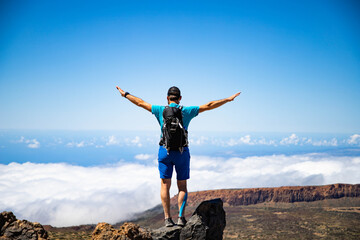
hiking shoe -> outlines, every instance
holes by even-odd
[[[185,225],[187,222],[185,218],[186,217],[179,217],[178,220],[177,225],[180,226],[185,226]]]
[[[172,219],[173,218],[166,218],[165,221],[165,226],[168,227],[173,227],[175,224]]]

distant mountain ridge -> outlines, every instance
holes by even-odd
[[[290,186],[270,188],[257,188],[235,189],[231,189],[211,190],[195,192],[189,192],[187,206],[195,206],[203,201],[216,198],[220,198],[224,202],[224,206],[231,206],[248,205],[269,202],[282,202],[286,203],[301,202],[309,202],[328,199],[335,199],[345,197],[360,197],[360,184],[343,184],[340,183],[336,184],[319,186]],[[171,199],[171,204],[177,204],[177,195]]]

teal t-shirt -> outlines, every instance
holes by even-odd
[[[185,129],[187,130],[190,122],[193,118],[197,116],[199,112],[199,106],[193,106],[185,107],[185,105],[182,109],[183,117],[183,124]],[[162,129],[163,123],[163,117],[162,115],[165,108],[165,106],[156,105],[152,105],[151,111],[153,115],[154,114],[158,121],[160,125],[161,130]],[[173,107],[179,107],[179,105],[174,103],[172,103],[168,106]]]

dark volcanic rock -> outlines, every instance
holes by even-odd
[[[214,200],[205,201],[200,204],[197,208],[188,222],[182,230],[180,236],[180,240],[191,239],[221,240],[223,237],[223,232],[226,225],[225,212],[223,208],[223,203],[221,199],[212,199]]]
[[[19,240],[48,240],[48,234],[45,230],[42,225],[38,223],[34,223],[24,220],[17,220],[15,216],[12,212],[2,212],[0,215],[0,239]]]
[[[212,199],[214,200],[205,201],[200,204],[195,211],[191,217],[188,221],[184,228],[179,227],[177,226],[169,228],[163,227],[152,231],[152,238],[160,240],[185,240],[189,239],[204,240],[221,240],[223,235],[224,230],[226,225],[225,214],[223,207],[223,203],[221,199]]]
[[[9,225],[17,220],[15,216],[12,212],[2,212],[0,215],[0,236],[4,236],[3,235],[6,229]]]
[[[152,234],[153,239],[162,240],[176,239],[180,239],[180,233],[182,229],[182,227],[178,226],[171,227],[167,227],[163,226],[165,227],[158,228],[160,229],[152,230],[151,236]]]

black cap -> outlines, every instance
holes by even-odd
[[[174,86],[170,88],[169,89],[167,94],[168,96],[172,95],[175,96],[180,97],[181,95],[180,89],[175,86]]]

